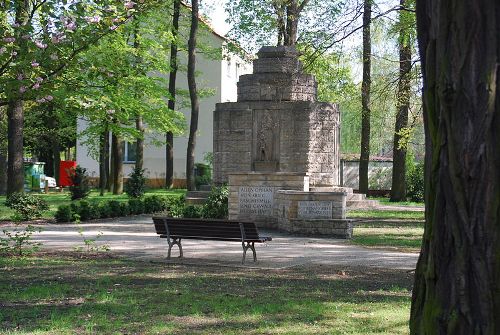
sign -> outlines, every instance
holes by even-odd
[[[332,219],[332,201],[298,201],[298,219]]]
[[[265,186],[240,186],[239,189],[239,211],[240,215],[257,216],[273,216],[274,192],[274,188]]]

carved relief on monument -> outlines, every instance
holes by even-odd
[[[254,171],[276,171],[279,163],[279,140],[280,126],[279,119],[273,115],[270,111],[255,111],[254,114],[253,161]]]

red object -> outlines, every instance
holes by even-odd
[[[76,161],[60,161],[59,172],[59,186],[64,187],[72,186],[73,184],[71,180],[70,176],[72,172],[76,168],[77,164]]]

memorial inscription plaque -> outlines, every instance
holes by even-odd
[[[240,215],[259,216],[272,216],[273,212],[274,196],[274,187],[258,186],[240,186],[239,189],[239,211]]]
[[[298,211],[297,215],[299,219],[332,219],[332,201],[298,201]]]

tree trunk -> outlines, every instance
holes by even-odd
[[[362,193],[368,193],[369,186],[368,183],[368,173],[370,150],[370,102],[371,80],[371,34],[370,30],[371,20],[371,0],[364,0],[363,25],[363,75],[361,92],[362,100],[362,109],[361,144],[360,151],[359,174],[359,191]]]
[[[174,6],[172,26],[171,32],[173,37],[170,50],[170,63],[169,86],[168,90],[169,92],[168,108],[173,111],[175,108],[176,84],[176,77],[178,68],[177,61],[177,53],[178,49],[177,45],[178,41],[177,40],[179,25],[180,10],[181,0],[174,0]],[[172,132],[167,132],[166,137],[166,188],[168,189],[173,187],[173,164],[174,156],[173,152],[174,146],[174,138]]]
[[[106,127],[100,137],[100,144],[99,167],[99,180],[100,196],[104,195],[106,188],[108,180],[109,168],[109,132]]]
[[[500,11],[500,2],[491,0],[465,1],[443,0],[419,0],[417,4],[417,20],[419,47],[423,73],[424,122],[426,135],[425,190],[426,222],[422,248],[415,275],[410,322],[411,334],[500,334],[500,328],[500,140]]]
[[[107,182],[107,186],[108,192],[112,192],[113,190],[113,184],[114,176],[113,178],[115,168],[114,167],[114,155],[112,154],[114,149],[113,148],[113,143],[112,139],[110,142],[109,138],[110,134],[109,129],[107,134],[108,138],[107,143],[106,141],[107,146],[106,150],[110,156],[110,158],[108,162],[107,173],[107,179],[106,177]]]
[[[298,33],[298,15],[299,17],[297,0],[290,0],[287,6],[287,26],[286,28],[287,32],[285,36],[284,44],[288,46],[293,46],[296,44]]]
[[[7,124],[6,114],[2,108],[0,111],[0,195],[5,195],[7,190],[7,136],[6,132],[7,128]]]
[[[56,183],[59,184],[59,180],[60,152],[61,150],[60,145],[59,138],[56,133],[58,128],[58,120],[54,112],[54,106],[51,102],[48,106],[48,115],[47,124],[49,128],[51,133],[50,142],[50,151],[51,161],[46,163],[51,166],[49,170],[50,170],[49,175],[54,177],[56,179]]]
[[[400,19],[399,54],[400,66],[397,98],[398,110],[396,117],[394,138],[393,145],[393,166],[392,177],[391,196],[390,200],[395,202],[406,200],[406,164],[407,146],[401,146],[401,141],[402,137],[400,131],[408,127],[408,118],[410,101],[411,87],[411,43],[408,28],[401,24],[404,20],[404,15],[411,15],[404,11],[399,11]],[[401,7],[405,7],[407,0],[400,0]]]
[[[112,146],[113,168],[114,168],[113,175],[113,194],[118,195],[123,193],[123,145],[122,147],[123,142],[121,138],[113,133],[112,138]]]
[[[144,161],[144,127],[143,120],[141,115],[136,116],[136,130],[138,130],[141,136],[137,138],[136,143],[136,157],[135,168],[138,169],[142,170],[143,169]]]
[[[192,0],[192,10],[190,35],[188,43],[188,82],[191,104],[191,111],[190,130],[187,149],[186,172],[187,186],[188,190],[196,190],[195,183],[194,169],[195,157],[196,135],[198,127],[199,105],[195,77],[196,55],[196,36],[198,28],[198,0]]]
[[[23,134],[24,112],[24,100],[10,100],[7,108],[8,122],[8,161],[7,194],[10,194],[18,192],[24,192],[24,172],[23,149]]]

